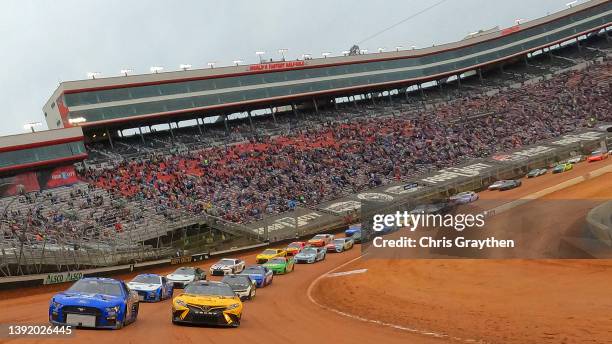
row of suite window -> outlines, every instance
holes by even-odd
[[[412,67],[461,57],[507,44],[552,30],[590,17],[612,9],[612,3],[609,2],[548,24],[536,27],[496,39],[460,49],[417,58],[375,62],[299,70],[248,75],[244,76],[171,83],[160,85],[143,86],[77,93],[70,93],[65,95],[65,103],[69,106],[87,105],[108,102],[168,95],[181,94],[271,83],[293,81],[319,77],[332,76],[405,67]],[[561,34],[551,35],[549,42],[611,21],[611,17],[607,16],[581,25],[574,30],[570,29]],[[540,39],[527,45],[534,46],[548,41]],[[517,49],[508,49],[508,54],[512,50]]]
[[[47,161],[55,159],[65,158],[85,153],[86,152],[85,147],[83,142],[69,142],[71,143],[66,143],[15,151],[3,152],[0,153],[0,167],[6,167],[24,164]]]
[[[592,23],[586,23],[568,32],[561,32],[534,40],[524,44],[507,48],[503,50],[486,54],[478,57],[440,65],[432,67],[407,71],[324,81],[306,83],[289,86],[268,87],[243,91],[238,91],[168,100],[118,106],[107,107],[80,111],[76,111],[69,113],[71,118],[83,117],[88,122],[121,118],[126,117],[174,111],[246,101],[260,100],[273,97],[290,96],[311,92],[328,91],[340,88],[362,86],[379,83],[401,81],[416,78],[422,78],[431,75],[450,72],[500,58],[527,50],[532,47],[543,45],[565,37],[576,32],[587,30],[591,27]]]

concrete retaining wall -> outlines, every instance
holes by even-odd
[[[612,247],[612,201],[609,201],[594,208],[588,213],[587,218],[587,225],[590,231],[596,238],[607,246]]]

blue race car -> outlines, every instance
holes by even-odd
[[[256,282],[257,288],[261,288],[267,286],[273,282],[273,271],[268,268],[264,266],[258,265],[252,265],[254,266],[249,266],[244,269],[239,275],[246,275]]]
[[[160,301],[171,298],[173,294],[173,283],[168,281],[166,277],[155,274],[139,274],[127,284],[130,289],[137,292],[139,297],[139,301],[152,302]]]
[[[130,290],[123,281],[107,278],[84,278],[74,283],[68,290],[55,294],[51,300],[49,310],[49,322],[54,325],[69,325],[79,327],[103,328],[112,329],[120,329],[124,326],[137,320],[139,307],[138,294]]]
[[[349,237],[353,236],[356,232],[360,232],[361,230],[361,224],[351,225],[346,231],[345,229],[345,236]]]

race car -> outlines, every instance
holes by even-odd
[[[68,325],[80,327],[115,329],[120,329],[124,326],[136,321],[139,309],[138,294],[128,288],[125,282],[114,279],[89,277],[78,280],[68,290],[55,294],[51,299],[49,309],[49,322],[54,325]]]
[[[479,198],[478,194],[472,191],[466,191],[454,195],[449,198],[450,202],[452,202],[455,204],[465,204],[470,203],[475,201]]]
[[[590,156],[587,158],[587,162],[592,162],[601,161],[608,158],[609,155],[608,152],[606,152],[601,150],[597,150],[593,152],[592,152]]]
[[[489,190],[494,191],[492,190],[497,190],[509,180],[498,180],[489,186],[488,189]]]
[[[239,275],[245,275],[249,277],[256,282],[258,288],[265,287],[273,282],[273,272],[268,268],[264,266],[260,265],[253,265],[245,268]]]
[[[567,163],[561,163],[555,166],[553,169],[552,173],[555,174],[556,174],[571,170],[573,169],[573,164],[569,163],[565,162]]]
[[[232,289],[240,298],[242,300],[252,300],[256,295],[257,283],[247,275],[235,275],[227,275],[223,277],[222,282],[227,283]]]
[[[326,248],[327,252],[335,252],[340,253],[344,251],[348,250],[352,248],[354,244],[354,240],[350,237],[347,237],[343,238],[337,238],[327,245],[326,244]]]
[[[441,214],[445,213],[449,211],[453,208],[454,204],[451,202],[436,202],[438,203],[426,204],[422,204],[418,205],[408,213],[411,214]]]
[[[271,270],[275,274],[285,274],[294,271],[294,257],[279,257],[268,260],[263,266]]]
[[[241,272],[245,269],[245,264],[244,260],[232,258],[224,258],[213,264],[210,268],[210,274],[214,276],[222,276],[230,274],[236,274]]]
[[[334,235],[330,234],[316,234],[312,239],[308,240],[307,244],[311,246],[319,247],[323,247],[328,244],[334,239]]]
[[[358,224],[350,226],[346,231],[345,229],[345,236],[349,237],[353,235],[357,232],[360,232],[361,230],[361,225],[359,224]]]
[[[293,256],[298,253],[307,245],[305,244],[307,243],[299,241],[301,242],[293,242],[289,244],[285,250],[287,252],[287,256]]]
[[[174,288],[183,288],[189,283],[195,281],[202,280],[206,280],[206,273],[202,269],[195,267],[180,267],[172,273],[166,276],[168,280],[172,283]]]
[[[533,169],[527,173],[527,178],[532,178],[547,174],[547,169],[543,168],[535,168],[537,169]]]
[[[522,184],[521,180],[506,180],[498,189],[498,190],[503,191],[510,190],[521,186]]]
[[[309,263],[307,264],[313,263],[324,260],[326,256],[326,250],[323,246],[322,248],[318,247],[307,247],[295,256],[295,263]]]
[[[584,161],[584,156],[580,155],[576,155],[576,156],[569,158],[566,162],[571,164],[575,164],[581,162],[583,159]]]
[[[202,280],[192,282],[186,286],[183,293],[174,298],[172,305],[172,323],[177,324],[182,323],[204,325],[208,325],[238,327],[242,316],[243,305],[240,298],[227,283],[211,281]]]
[[[287,255],[287,251],[283,249],[266,249],[261,253],[256,256],[256,260],[257,264],[263,264],[267,262],[270,259],[277,257],[284,257]]]
[[[130,289],[138,293],[139,301],[152,302],[160,301],[171,298],[173,294],[173,283],[168,281],[166,277],[153,274],[140,274],[135,277],[129,282],[127,284]]]

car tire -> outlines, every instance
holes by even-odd
[[[256,289],[252,288],[248,299],[251,300],[253,300],[256,296]]]

